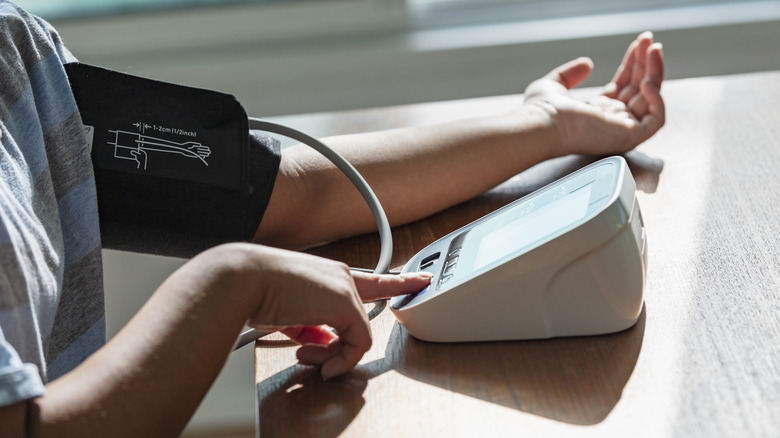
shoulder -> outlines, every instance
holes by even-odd
[[[52,55],[58,58],[61,63],[72,62],[76,60],[66,47],[56,30],[46,21],[29,13],[12,2],[0,0],[0,51],[4,58],[15,58],[22,61],[27,66],[43,58]]]
[[[40,18],[30,14],[13,3],[5,0],[0,0],[0,53],[2,57],[0,64],[0,121],[11,136],[17,135],[21,138],[30,138],[31,130],[38,120],[44,133],[64,115],[69,116],[75,111],[75,103],[72,97],[63,64],[68,62],[75,61],[52,26]]]

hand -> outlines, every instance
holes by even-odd
[[[558,128],[560,148],[554,152],[556,156],[577,153],[597,155],[626,152],[650,137],[662,127],[665,121],[665,106],[660,90],[664,74],[662,47],[660,43],[653,43],[651,32],[643,32],[630,44],[612,80],[604,89],[601,95],[587,102],[582,102],[571,97],[567,91],[584,82],[594,67],[589,58],[580,58],[569,62],[555,69],[544,77],[530,84],[525,93],[526,100],[521,110],[541,111]]]
[[[305,344],[296,352],[300,363],[312,365],[321,365],[321,375],[326,379],[343,373],[353,368],[371,345],[370,330],[366,313],[363,308],[361,302],[411,293],[421,289],[430,283],[430,274],[418,273],[403,275],[381,275],[353,272],[342,263],[305,254],[262,247],[249,249],[267,253],[271,257],[263,257],[263,276],[259,279],[264,289],[262,302],[248,324],[254,327],[279,329],[298,343]],[[321,324],[332,327],[336,333],[332,332]]]

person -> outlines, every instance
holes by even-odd
[[[339,170],[305,147],[288,147],[281,156],[267,208],[250,242],[225,243],[202,250],[166,279],[133,319],[112,339],[105,343],[100,250],[101,235],[95,178],[80,118],[62,64],[75,60],[48,23],[3,0],[0,4],[0,70],[0,173],[0,428],[3,436],[168,436],[180,433],[219,372],[244,325],[280,330],[300,345],[296,356],[301,363],[318,367],[324,380],[351,371],[371,345],[370,327],[361,302],[419,291],[431,280],[427,274],[379,275],[351,271],[345,264],[294,251],[374,229],[374,221],[364,202]],[[569,154],[602,155],[629,151],[657,132],[664,125],[665,109],[660,90],[663,79],[663,49],[647,31],[631,42],[613,78],[599,97],[587,102],[573,99],[567,91],[583,82],[594,66],[587,57],[569,61],[527,87],[524,101],[511,113],[436,125],[323,139],[353,163],[375,190],[393,226],[410,222],[478,195],[541,161]]]

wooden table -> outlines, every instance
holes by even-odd
[[[664,85],[668,120],[662,132],[626,156],[638,185],[638,195],[648,229],[650,254],[645,293],[645,307],[636,326],[623,332],[604,336],[532,341],[458,344],[436,344],[414,340],[386,309],[372,323],[375,345],[351,374],[323,383],[314,370],[296,364],[293,347],[278,340],[260,340],[256,347],[256,382],[260,436],[352,437],[513,436],[780,436],[780,177],[780,72],[756,74],[671,81]],[[593,160],[568,156],[539,165],[481,197],[424,220],[394,230],[395,266],[440,236]],[[519,104],[521,96],[511,96],[289,118],[285,120],[319,135],[362,131],[433,122],[507,110]],[[372,267],[378,255],[377,236],[360,236],[313,250],[316,254],[341,259],[354,266]]]

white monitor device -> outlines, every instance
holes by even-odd
[[[635,193],[635,183],[623,157],[610,157],[587,166],[437,240],[410,259],[402,272],[425,270],[433,274],[432,284],[418,293],[392,298],[390,307],[400,322],[417,338],[430,341],[447,342],[530,339],[611,333],[631,327],[637,320],[642,307],[646,259],[645,230]]]

